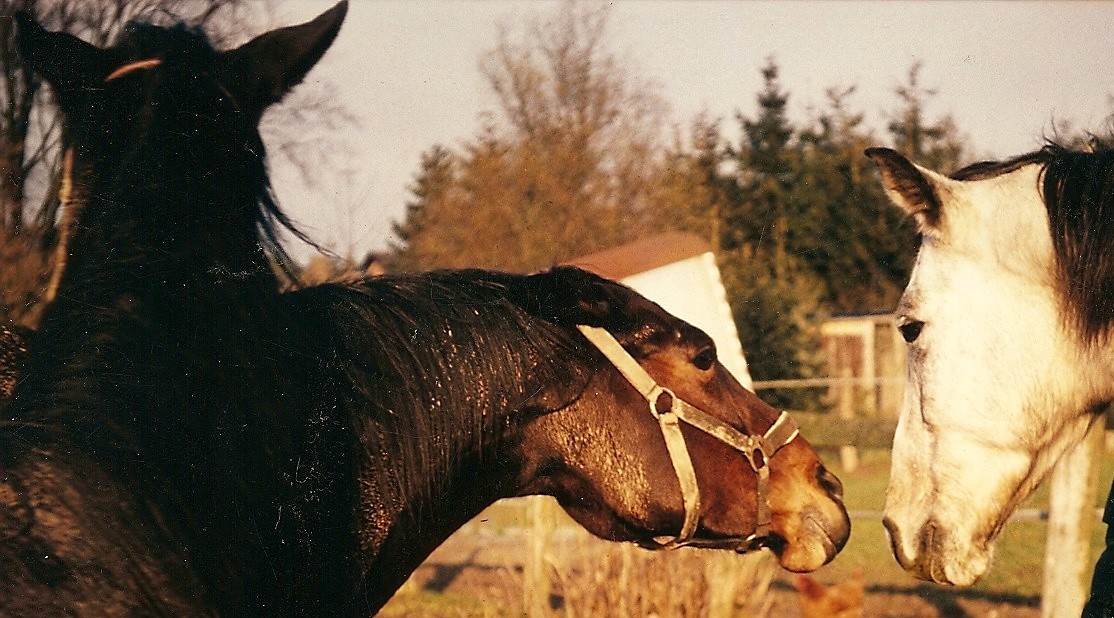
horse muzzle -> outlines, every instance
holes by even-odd
[[[836,502],[830,505],[808,507],[792,517],[792,525],[786,525],[786,533],[774,532],[768,545],[777,557],[780,565],[787,570],[800,573],[813,571],[828,563],[842,550],[849,538],[851,529],[850,520],[841,502]]]
[[[917,578],[939,584],[961,586],[971,585],[981,577],[989,567],[991,552],[974,544],[962,543],[958,537],[934,519],[927,520],[910,540],[905,538],[898,523],[887,515],[882,522],[887,531],[894,556],[902,568],[909,572]]]

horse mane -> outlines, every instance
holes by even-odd
[[[591,374],[593,358],[576,339],[573,330],[529,311],[519,292],[533,283],[528,276],[477,270],[456,270],[377,277],[355,283],[323,285],[288,294],[289,299],[328,311],[337,344],[336,358],[347,381],[354,385],[361,407],[348,417],[355,423],[365,423],[362,446],[383,469],[373,471],[380,478],[396,478],[404,494],[430,497],[446,490],[437,483],[450,480],[465,462],[462,457],[490,457],[499,449],[498,438],[526,418],[564,408],[581,395]],[[478,450],[453,453],[443,450],[452,445],[470,444]],[[374,455],[387,443],[391,444],[392,461]]]
[[[1057,282],[1069,323],[1089,342],[1105,335],[1114,323],[1114,158],[1114,149],[1102,148],[1091,152],[1075,151],[1050,141],[1039,150],[998,162],[980,162],[961,169],[951,175],[954,180],[980,180],[1005,174],[1029,164],[1041,165],[1040,190],[1046,207],[1054,252]]]
[[[1107,333],[1114,322],[1114,232],[1114,150],[1101,150],[1093,152],[1078,152],[1051,145],[1042,150],[1047,158],[1042,172],[1041,187],[1048,214],[1049,224],[1058,270],[1057,277],[1071,322],[1087,341],[1093,341]]]
[[[1042,149],[1003,160],[980,161],[966,166],[951,173],[948,178],[961,181],[972,181],[988,179],[1009,173],[1026,165],[1044,162],[1048,156],[1046,149]]]

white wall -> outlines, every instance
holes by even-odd
[[[626,277],[623,282],[660,305],[667,311],[703,330],[715,341],[720,362],[747,388],[752,388],[752,382],[716,262],[711,251],[696,256]]]

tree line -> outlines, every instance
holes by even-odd
[[[883,143],[932,168],[950,170],[970,161],[965,139],[951,117],[928,118],[924,108],[936,93],[921,84],[921,65],[915,62],[894,92],[895,103],[883,136],[876,135],[850,103],[855,87],[828,88],[825,105],[806,122],[794,122],[787,109],[791,96],[780,83],[780,66],[770,57],[760,69],[763,82],[753,117],[738,112],[732,122],[702,114],[680,129],[664,131],[665,105],[652,84],[634,79],[605,43],[608,9],[567,5],[551,16],[530,18],[516,34],[507,29],[480,65],[500,104],[474,136],[455,149],[438,144],[427,150],[414,177],[405,214],[393,227],[397,240],[389,259],[394,270],[413,270],[467,266],[530,271],[660,231],[677,230],[699,233],[714,248],[753,377],[760,380],[824,375],[819,356],[818,317],[834,313],[891,309],[905,284],[917,243],[914,227],[885,198],[864,149]],[[811,405],[816,395],[785,391],[773,402],[786,407]]]
[[[921,65],[915,62],[895,91],[887,124],[879,135],[852,104],[854,86],[828,88],[825,102],[804,121],[793,119],[775,58],[761,65],[762,87],[755,95],[756,112],[725,119],[702,114],[679,126],[670,123],[667,103],[654,81],[639,77],[608,47],[608,7],[568,2],[549,15],[534,15],[502,28],[497,42],[480,60],[480,68],[498,104],[483,116],[477,131],[454,146],[432,145],[422,156],[386,262],[391,271],[470,266],[528,272],[658,232],[678,230],[699,234],[714,248],[752,373],[756,379],[811,377],[825,372],[818,356],[818,318],[832,313],[891,309],[904,285],[917,244],[913,227],[885,199],[863,149],[887,144],[933,169],[951,170],[972,159],[967,139],[950,116],[929,117],[925,110],[937,92],[921,83]],[[0,235],[0,317],[34,326],[56,250],[62,134],[46,90],[22,67],[9,18],[0,19]],[[205,28],[220,39],[234,37],[267,17],[267,5],[241,0],[202,2],[195,0],[0,0],[0,15],[29,9],[52,28],[65,28],[99,44],[112,39],[128,19],[171,16]],[[347,112],[312,99],[284,111],[298,122],[272,121],[268,142],[270,152],[318,152],[320,148],[283,148],[288,142],[308,139],[305,127],[333,128]],[[806,395],[786,393],[773,402],[786,407],[809,405]],[[308,159],[299,164],[304,172],[321,164]]]

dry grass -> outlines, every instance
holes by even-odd
[[[579,529],[562,527],[561,542],[553,539],[562,516],[552,500],[534,498],[528,508],[531,527],[530,556],[524,566],[524,607],[531,618],[585,618],[603,616],[619,618],[673,617],[680,618],[724,618],[741,615],[760,617],[767,614],[769,607],[768,589],[777,570],[771,555],[765,552],[743,556],[714,551],[689,549],[651,552],[631,545],[602,542]]]
[[[707,551],[685,549],[668,552],[649,552],[630,545],[602,545],[597,541],[586,537],[576,541],[584,546],[578,551],[570,552],[574,558],[554,566],[558,596],[564,603],[550,615],[566,618],[588,618],[606,616],[621,618],[669,617],[686,618],[717,618],[742,615],[758,617],[768,615],[770,597],[766,594],[775,572],[773,562],[767,554],[737,556]]]

